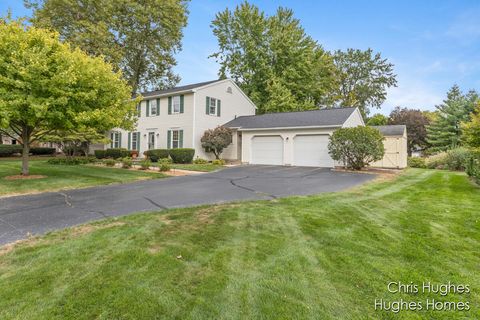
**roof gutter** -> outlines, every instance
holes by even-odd
[[[236,129],[239,131],[259,131],[280,130],[286,130],[307,129],[315,129],[334,128],[338,128],[343,126],[341,125],[327,125],[323,126],[306,126],[286,127],[279,127],[259,128],[249,128],[235,127],[231,127],[229,128]]]

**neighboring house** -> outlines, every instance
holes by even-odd
[[[383,159],[370,165],[373,167],[392,168],[403,168],[407,167],[408,148],[407,145],[407,130],[405,125],[387,125],[383,126],[371,126],[374,128],[378,129],[385,138],[384,142],[385,152]]]
[[[235,130],[234,139],[238,142],[229,149],[228,156],[232,157],[237,154],[236,159],[240,159],[244,163],[253,164],[331,167],[338,165],[330,156],[328,152],[329,137],[337,128],[364,126],[364,122],[360,112],[357,108],[337,108],[298,112],[278,113],[239,117],[229,122],[225,125]],[[406,142],[406,131],[405,126],[383,126],[380,130],[386,137],[384,144],[386,150],[385,159],[371,166],[390,168],[402,168],[406,167]]]
[[[254,104],[231,79],[211,81],[178,87],[171,89],[142,93],[143,99],[138,107],[139,118],[136,129],[132,132],[121,130],[114,130],[109,133],[110,145],[94,145],[92,149],[117,148],[121,147],[131,150],[138,150],[141,158],[146,150],[155,149],[195,148],[195,157],[214,159],[213,154],[205,152],[201,145],[201,138],[207,129],[212,129],[240,116],[255,115],[256,108]]]
[[[12,145],[13,143],[13,145],[18,144],[18,141],[15,139],[13,139],[10,137],[2,135],[2,144]]]

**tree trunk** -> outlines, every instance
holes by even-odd
[[[22,161],[22,175],[24,176],[28,176],[29,174],[29,154],[30,148],[28,139],[23,141]]]

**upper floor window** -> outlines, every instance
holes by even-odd
[[[226,92],[232,94],[233,93],[232,88],[233,87],[227,87],[227,88]]]
[[[221,100],[216,98],[210,97],[206,97],[206,114],[220,117],[221,113]]]
[[[155,116],[159,114],[159,99],[155,99],[150,101],[150,108],[151,116]]]
[[[172,99],[173,113],[180,113],[181,109],[180,98],[180,96],[174,96]]]
[[[213,98],[210,98],[209,114],[212,115],[216,115],[217,113],[217,99]]]

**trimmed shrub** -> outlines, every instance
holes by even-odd
[[[140,162],[140,170],[147,170],[149,169],[151,165],[151,161],[149,159],[145,159]]]
[[[193,162],[195,164],[207,164],[208,162],[208,160],[200,158],[197,156],[198,157],[194,159]]]
[[[127,157],[125,158],[123,158],[121,162],[122,164],[122,168],[128,169],[132,167],[133,163],[132,159]]]
[[[139,152],[140,151],[135,150],[131,150],[130,153],[130,157],[133,158],[138,158]]]
[[[106,157],[106,150],[94,150],[94,154],[97,159],[105,159]]]
[[[18,153],[22,153],[22,146],[20,145],[0,145],[0,157],[10,157]]]
[[[174,163],[184,164],[188,163],[192,163],[193,158],[195,153],[195,149],[185,148],[179,148],[177,149],[171,149],[169,150],[170,156],[172,159]]]
[[[472,177],[477,184],[480,184],[480,159],[478,158],[470,157],[472,158],[469,158],[466,164],[466,168],[465,170],[468,176]]]
[[[409,167],[414,168],[426,168],[425,158],[417,157],[409,157],[407,161]]]
[[[56,157],[58,158],[53,158],[48,160],[47,163],[57,165],[79,165],[88,164],[96,162],[96,158],[92,157],[65,157],[67,158],[60,157]]]
[[[164,158],[166,159],[159,159],[158,163],[161,164],[172,164],[173,162],[173,160],[169,158]]]
[[[334,160],[341,161],[347,168],[355,170],[360,170],[371,163],[382,159],[385,152],[383,142],[384,138],[380,132],[375,128],[358,126],[359,127],[346,128],[342,128],[335,131],[330,138],[329,144],[328,145],[329,153]]]
[[[164,159],[169,157],[169,151],[171,150],[165,149],[151,149],[153,150],[148,150],[144,152],[144,154],[150,161],[154,162],[158,162],[159,159]]]
[[[171,167],[172,166],[168,163],[161,163],[159,166],[159,171],[163,172],[170,171]]]
[[[55,148],[45,147],[33,147],[31,148],[30,149],[30,153],[33,155],[53,155],[56,153],[56,149]]]
[[[225,165],[225,160],[221,159],[216,159],[212,161],[212,165]]]
[[[106,150],[106,158],[119,159],[131,156],[130,155],[130,152],[124,148],[111,148]]]
[[[116,161],[113,159],[106,159],[105,161],[104,159],[104,164],[109,167],[114,167],[116,165]]]

